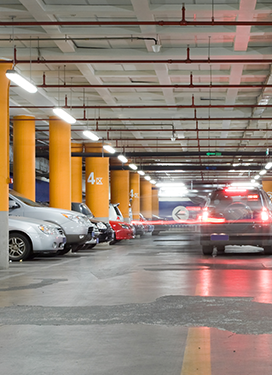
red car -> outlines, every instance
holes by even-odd
[[[122,214],[119,208],[119,203],[115,204],[110,203],[109,208],[109,223],[114,231],[115,235],[115,238],[109,244],[113,244],[121,240],[131,239],[135,238],[135,231],[136,233],[134,226],[124,221],[123,215]]]
[[[113,244],[121,240],[124,240],[131,239],[135,238],[135,228],[131,225],[128,223],[121,221],[114,221],[110,220],[109,223],[114,231],[115,235],[115,238],[109,243],[112,244]]]

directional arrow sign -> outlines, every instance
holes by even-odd
[[[183,220],[187,220],[189,217],[189,211],[183,206],[178,206],[174,208],[172,212],[172,218],[176,221]]]

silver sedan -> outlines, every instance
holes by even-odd
[[[30,257],[41,253],[54,254],[63,249],[66,242],[66,238],[62,229],[60,226],[41,220],[25,217],[13,216],[9,216],[9,260],[16,261],[25,260]]]

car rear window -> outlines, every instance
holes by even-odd
[[[247,189],[242,190],[228,189],[227,188],[222,190],[218,190],[213,193],[210,200],[212,206],[217,207],[226,207],[234,203],[241,203],[245,204],[251,208],[252,210],[256,210],[262,208],[262,199],[258,190],[254,189],[247,190]]]

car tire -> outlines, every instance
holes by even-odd
[[[205,245],[207,246],[202,246],[202,251],[203,255],[212,255],[213,251],[213,246],[209,245]]]
[[[264,254],[268,255],[272,255],[272,246],[266,246],[262,247],[264,248]]]
[[[17,232],[13,232],[9,234],[9,259],[12,261],[16,261],[25,260],[29,258],[32,253],[32,245],[30,239],[25,235],[21,233]]]
[[[222,246],[218,246],[217,249],[217,253],[224,253],[225,251],[225,247],[223,244]]]

